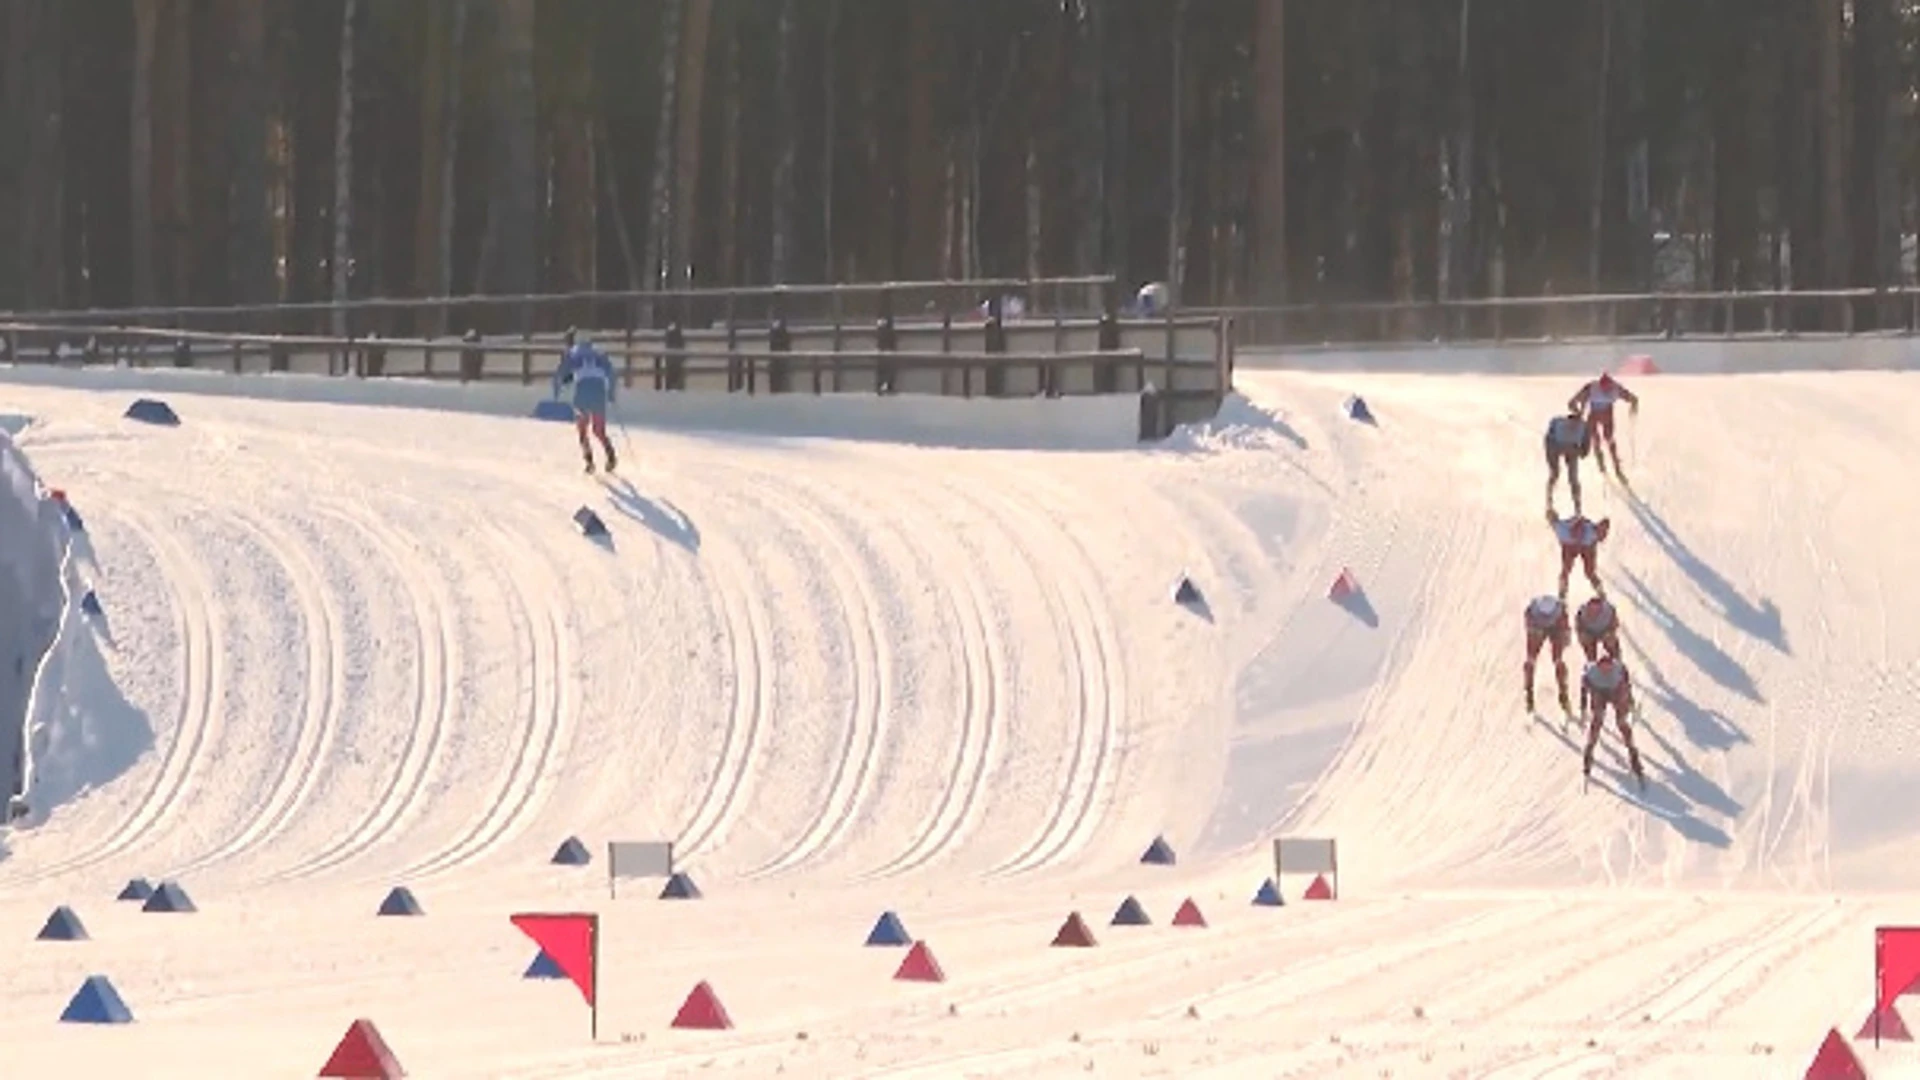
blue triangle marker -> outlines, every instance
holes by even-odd
[[[1110,925],[1119,926],[1143,926],[1151,924],[1151,920],[1136,897],[1129,895],[1121,903],[1110,920]]]
[[[89,935],[75,912],[68,905],[61,905],[53,911],[37,936],[37,940],[50,941],[83,941],[89,939]]]
[[[72,531],[82,533],[86,532],[84,521],[75,509],[67,504],[64,508],[64,513],[67,524]]]
[[[608,529],[598,514],[588,507],[582,507],[575,513],[573,520],[585,536],[592,537],[598,537],[608,535]]]
[[[551,863],[555,865],[578,866],[588,865],[591,861],[591,856],[583,842],[576,837],[570,836],[557,848],[551,859]]]
[[[527,979],[562,979],[567,977],[560,967],[543,948],[537,954],[522,976]]]
[[[133,1022],[133,1015],[105,975],[89,975],[58,1018],[65,1023],[116,1024]]]
[[[1256,906],[1283,906],[1284,902],[1276,883],[1272,878],[1268,878],[1262,884],[1253,898],[1252,904]]]
[[[1149,865],[1161,865],[1170,866],[1175,864],[1176,858],[1172,849],[1163,837],[1156,837],[1152,843],[1142,856],[1139,862]]]
[[[415,897],[406,886],[396,886],[387,895],[378,909],[378,914],[382,916],[418,916],[424,914],[423,910]]]
[[[144,878],[137,877],[132,879],[125,885],[115,899],[122,901],[143,902],[153,895],[154,890],[151,884]]]
[[[1370,424],[1376,424],[1375,419],[1367,403],[1357,395],[1349,398],[1346,404],[1346,410],[1350,418],[1355,421]]]
[[[163,881],[144,902],[142,908],[142,912],[177,913],[192,913],[197,909],[182,887],[174,881]]]
[[[903,946],[910,945],[912,941],[898,915],[890,910],[885,912],[878,918],[865,942],[866,946]]]
[[[89,589],[83,596],[80,602],[80,608],[85,614],[98,617],[103,613],[103,609],[94,590]]]
[[[689,875],[677,871],[668,880],[659,898],[663,900],[672,899],[700,899],[702,894]]]

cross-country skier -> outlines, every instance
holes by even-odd
[[[1611,603],[1602,596],[1595,596],[1586,601],[1577,611],[1574,622],[1576,636],[1588,662],[1596,662],[1602,649],[1611,657],[1619,659],[1622,653],[1618,636],[1618,621],[1617,612]]]
[[[1547,504],[1550,509],[1553,504],[1553,495],[1564,463],[1575,512],[1580,513],[1582,509],[1581,489],[1578,468],[1579,460],[1589,452],[1589,428],[1578,407],[1570,405],[1567,413],[1553,418],[1550,422],[1544,437],[1544,450],[1549,473],[1547,484]]]
[[[1531,714],[1535,708],[1534,680],[1537,658],[1544,645],[1551,643],[1559,706],[1570,718],[1573,711],[1570,703],[1568,673],[1564,657],[1571,638],[1567,609],[1560,597],[1540,596],[1529,603],[1525,611],[1526,641],[1526,658],[1523,665],[1526,707]]]
[[[1598,544],[1605,540],[1610,530],[1610,518],[1596,523],[1578,514],[1571,518],[1562,518],[1550,507],[1545,516],[1559,539],[1561,550],[1561,566],[1558,582],[1558,597],[1565,601],[1571,572],[1576,561],[1581,564],[1588,580],[1595,593],[1604,595],[1604,588],[1597,575],[1595,558]]]
[[[573,403],[577,434],[585,462],[585,471],[591,473],[595,468],[589,437],[590,429],[603,448],[608,472],[617,468],[617,457],[606,430],[606,414],[616,395],[615,370],[610,358],[570,328],[565,335],[566,351],[553,377],[553,397],[558,400],[562,388],[570,382],[573,386]]]
[[[1582,711],[1588,715],[1588,731],[1583,757],[1583,776],[1590,777],[1596,744],[1608,709],[1613,711],[1618,732],[1626,746],[1631,770],[1644,790],[1646,777],[1632,736],[1630,718],[1634,710],[1634,701],[1629,673],[1623,662],[1613,657],[1603,657],[1587,666],[1583,675],[1581,697]]]
[[[1588,430],[1587,434],[1588,444],[1595,452],[1597,466],[1603,474],[1607,471],[1606,459],[1609,453],[1613,460],[1615,474],[1624,482],[1625,478],[1614,439],[1614,405],[1621,400],[1627,401],[1633,414],[1637,415],[1639,404],[1637,396],[1615,380],[1610,374],[1603,373],[1599,378],[1584,385],[1569,402],[1569,410],[1585,410]],[[1607,454],[1600,454],[1597,439],[1604,437]]]

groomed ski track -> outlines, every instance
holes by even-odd
[[[121,773],[86,776],[86,755],[56,762],[84,792],[8,839],[1,867],[1,1039],[32,1067],[204,1075],[206,1039],[264,1072],[310,1073],[353,1016],[374,1016],[413,1073],[512,1077],[833,1076],[1546,1077],[1798,1076],[1829,1025],[1851,1036],[1866,1014],[1872,925],[1920,922],[1920,645],[1900,628],[1920,600],[1906,539],[1919,524],[1920,391],[1903,375],[1662,376],[1631,381],[1648,405],[1621,429],[1633,490],[1583,469],[1589,513],[1616,523],[1600,559],[1643,701],[1651,812],[1614,793],[1623,765],[1609,734],[1593,788],[1579,784],[1579,732],[1520,710],[1520,608],[1558,569],[1543,513],[1540,430],[1578,380],[1248,373],[1219,420],[1140,451],[987,450],[634,428],[615,477],[583,477],[566,426],[459,413],[168,394],[187,422],[175,430],[127,424],[124,393],[0,387],[36,471],[74,497],[90,526],[81,563],[107,609],[99,649],[153,744]],[[578,1000],[517,979],[527,948],[504,914],[541,907],[606,913],[603,1030],[637,1037],[588,1046]],[[50,1024],[81,973],[29,939],[54,904],[78,905],[139,1024],[107,1043]],[[1250,908],[1279,832],[1339,837],[1344,895],[1337,903]],[[600,864],[606,839],[673,839],[708,899],[659,905],[643,881],[608,903]],[[898,953],[856,947],[888,907],[935,947],[949,982],[910,990],[888,980]],[[100,902],[133,875],[182,878],[203,915],[163,926]],[[720,1036],[664,1030],[681,996],[709,979],[740,1026]],[[430,916],[398,927],[367,916],[391,884],[412,885]],[[1343,566],[1359,579],[1379,625],[1364,625],[1325,598]],[[1067,955],[1044,946],[1067,911],[1080,910],[1102,945]],[[545,865],[564,836],[584,837],[597,861],[583,876]],[[1140,932],[1105,925],[1125,894],[1142,899],[1158,925]],[[585,504],[613,528],[606,546],[579,536],[569,517]],[[126,738],[76,702],[79,744]],[[1172,871],[1136,864],[1156,833],[1180,850]],[[1186,896],[1206,910],[1208,930],[1164,928]],[[1169,602],[1182,571],[1204,591],[1204,615]],[[1876,1079],[1920,1060],[1896,1046],[1868,1060]],[[1339,406],[1358,390],[1380,424],[1351,424]]]

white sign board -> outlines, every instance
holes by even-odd
[[[609,841],[608,846],[608,867],[610,895],[615,895],[616,881],[623,878],[666,878],[672,875],[674,868],[673,842],[669,841]]]
[[[1332,875],[1338,873],[1337,842],[1331,838],[1282,837],[1274,840],[1274,855],[1277,874],[1306,873]]]

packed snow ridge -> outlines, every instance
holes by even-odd
[[[909,429],[838,441],[817,402],[802,437],[637,425],[624,432],[618,476],[583,477],[569,427],[497,415],[174,392],[178,429],[126,422],[127,392],[0,384],[25,458],[85,516],[72,574],[101,599],[39,729],[35,809],[0,858],[0,1040],[25,1069],[204,1076],[209,1039],[252,1073],[312,1072],[353,1017],[372,1016],[412,1072],[471,1076],[844,1075],[1746,1076],[1807,1059],[1829,1026],[1856,1028],[1866,1007],[1870,926],[1920,917],[1919,642],[1891,616],[1920,610],[1908,535],[1920,522],[1909,474],[1920,448],[1920,389],[1902,375],[1655,376],[1631,382],[1646,404],[1619,432],[1634,490],[1582,471],[1589,516],[1613,521],[1599,561],[1642,701],[1648,792],[1629,796],[1609,732],[1593,788],[1580,784],[1580,731],[1523,709],[1524,606],[1554,588],[1559,552],[1543,516],[1542,433],[1577,379],[1253,373],[1216,419],[1156,446],[1116,449],[1026,416],[1018,436],[913,446]],[[519,980],[526,947],[505,916],[538,909],[605,912],[603,1044],[588,1045],[579,1000]],[[1342,890],[1336,903],[1250,908],[1279,834],[1338,837]],[[670,839],[707,899],[682,905],[605,895],[604,842]],[[948,982],[905,991],[860,940],[887,908],[933,946]],[[113,1039],[51,1023],[84,974],[108,970],[139,1022]],[[131,876],[185,881],[201,911],[161,925],[110,902]],[[665,1032],[676,1004],[703,978],[728,1002],[735,1032]],[[94,936],[79,967],[29,939],[51,908],[72,903]],[[1102,942],[1067,959],[1045,944],[1068,911],[1082,910]],[[395,928],[371,912],[400,883],[428,912]],[[583,837],[597,864],[583,874],[546,861],[564,837]],[[1108,929],[1107,913],[1134,894],[1157,926]],[[1364,589],[1368,618],[1327,598],[1343,569]],[[1207,929],[1164,928],[1186,897],[1206,910]],[[1179,850],[1172,869],[1137,862],[1155,835]],[[583,505],[611,527],[603,544],[573,527]],[[1184,575],[1205,602],[1172,603]],[[1348,418],[1359,392],[1376,422]]]

